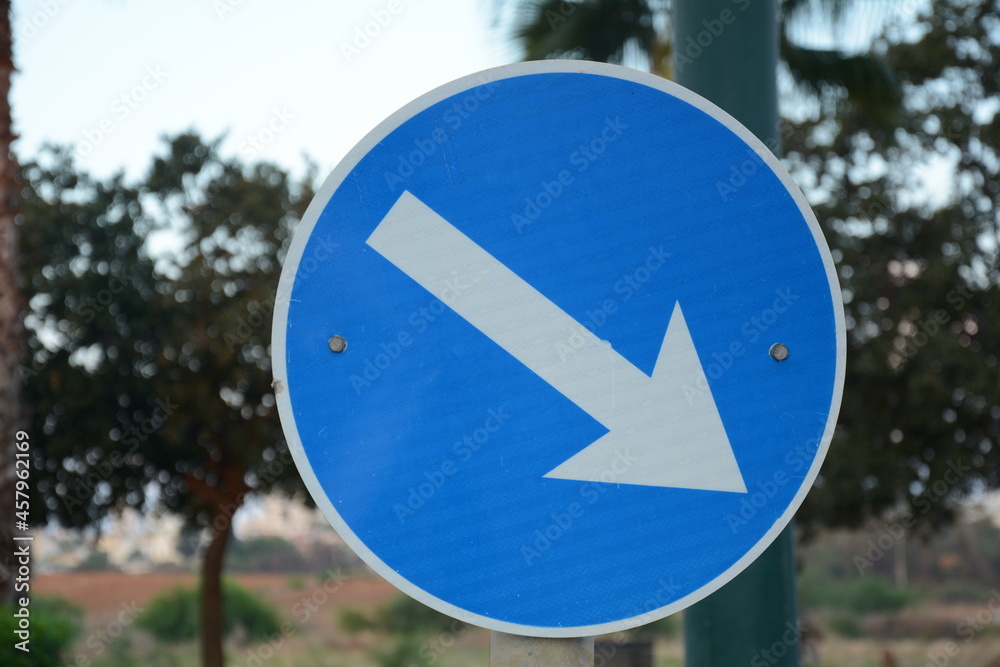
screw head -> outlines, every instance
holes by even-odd
[[[788,348],[783,343],[776,343],[769,348],[769,355],[776,361],[781,362],[788,358],[789,354]]]
[[[347,346],[346,340],[341,335],[333,335],[328,341],[328,345],[330,350],[335,353],[340,353],[346,350]]]

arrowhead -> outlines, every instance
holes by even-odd
[[[645,374],[412,194],[406,190],[367,239],[366,243],[519,361],[607,428],[610,432],[545,475],[555,478],[746,493],[745,485],[679,304],[675,307],[651,378]],[[566,359],[556,343],[568,330],[575,337],[574,352]],[[460,299],[449,298],[450,286],[458,278],[469,285]],[[516,304],[519,317],[511,317],[505,307],[498,307],[498,299],[504,304]]]
[[[607,425],[608,433],[545,475],[546,477],[570,480],[746,493],[745,484],[679,303],[675,307],[651,378],[641,385],[614,390],[615,406]]]

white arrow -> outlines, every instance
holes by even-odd
[[[404,192],[368,239],[366,243],[608,429],[608,433],[545,475],[551,478],[746,493],[746,487],[679,304],[675,305],[651,378],[628,361],[409,192]],[[573,353],[565,353],[571,340]]]

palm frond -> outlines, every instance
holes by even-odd
[[[655,51],[657,42],[653,23],[654,11],[647,0],[534,0],[523,4],[518,17],[515,37],[523,46],[526,59],[532,60],[555,56],[610,62],[621,62],[627,47],[633,46],[650,56]]]
[[[873,41],[884,31],[903,4],[902,0],[782,0],[780,13],[783,34],[799,46],[808,46],[817,39],[837,45],[832,47],[852,54],[870,51]]]
[[[839,23],[844,19],[848,12],[859,4],[859,0],[782,0],[780,7],[782,15],[788,20],[794,21],[806,16],[821,16],[827,19],[832,23]]]
[[[897,125],[901,102],[901,86],[897,74],[883,59],[869,54],[847,55],[836,51],[811,49],[795,45],[786,38],[781,39],[781,56],[791,71],[797,83],[814,92],[820,92],[825,86],[836,86],[845,90],[851,103],[857,105],[876,127],[886,130]]]
[[[669,37],[657,35],[657,28],[663,30],[666,8],[664,0],[521,0],[517,4],[515,39],[522,46],[525,59],[536,60],[554,56],[620,63],[628,47],[634,47],[646,54],[652,71],[669,76]],[[866,25],[884,25],[894,2],[890,0],[781,0],[781,55],[799,84],[813,92],[819,92],[828,86],[845,89],[849,100],[861,110],[876,129],[889,129],[897,123],[901,96],[899,79],[887,63],[875,55],[805,47],[793,40],[790,34],[802,31],[807,38],[812,32],[828,30],[835,32],[860,21]],[[502,5],[505,0],[491,0]]]

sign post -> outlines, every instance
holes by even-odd
[[[515,635],[494,631],[491,634],[491,652],[490,663],[491,667],[592,667],[594,663],[594,637],[586,637],[563,639],[541,638]]]
[[[549,665],[593,659],[593,636],[633,628],[681,610],[717,590],[754,562],[782,532],[815,479],[833,433],[843,382],[845,338],[842,304],[832,259],[805,198],[773,155],[745,127],[704,99],[660,77],[615,66],[575,61],[547,61],[507,66],[454,81],[412,102],[378,126],[336,168],[313,200],[289,247],[276,300],[272,349],[276,399],[289,447],[311,495],[341,536],[375,571],[409,595],[443,613],[494,631],[494,660],[530,655]]]
[[[737,118],[775,153],[780,151],[776,80],[778,47],[776,1],[770,0],[742,4],[727,0],[678,0],[674,8],[675,81],[712,101]],[[794,551],[794,525],[790,522],[780,536],[750,567],[723,588],[685,611],[685,662],[692,667],[706,667],[748,664],[755,657],[767,657],[766,664],[791,667],[799,665],[800,631],[798,625]]]

